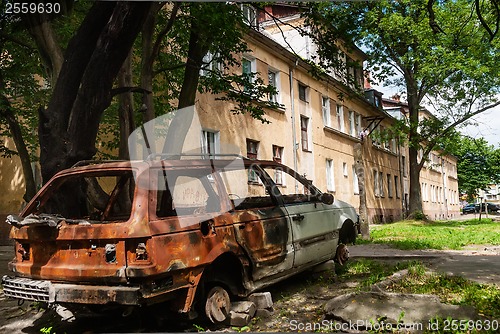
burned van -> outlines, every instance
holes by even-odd
[[[357,232],[357,214],[352,206],[321,192],[307,180],[288,167],[275,162],[243,159],[164,159],[160,157],[138,162],[85,163],[60,172],[45,185],[19,216],[9,216],[8,221],[12,226],[11,237],[15,242],[15,259],[8,265],[13,274],[2,278],[4,294],[9,297],[62,305],[71,310],[86,306],[96,309],[143,306],[163,302],[173,310],[185,314],[204,313],[213,323],[224,321],[228,315],[231,300],[236,299],[331,259],[341,263],[347,261],[348,253],[345,243],[354,242]]]

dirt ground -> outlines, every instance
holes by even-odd
[[[178,332],[204,330],[213,330],[236,331],[230,327],[214,327],[196,320],[192,322],[182,320],[177,317],[170,317],[163,313],[161,306],[136,312],[125,318],[118,314],[78,319],[71,323],[62,323],[53,310],[44,311],[27,302],[19,307],[17,301],[6,299],[0,292],[0,333],[40,333],[40,329],[52,327],[50,333],[143,332]],[[274,302],[274,314],[268,318],[254,318],[249,327],[252,331],[278,332],[288,332],[296,330],[293,324],[319,321],[322,317],[325,304],[333,298],[354,291],[358,284],[356,280],[340,282],[332,272],[317,273],[305,272],[275,285],[270,289]],[[369,258],[392,263],[407,260],[420,260],[435,271],[462,276],[478,282],[500,285],[500,247],[480,246],[472,246],[462,251],[408,251],[396,250],[384,245],[369,244],[350,247],[351,258]],[[12,256],[11,247],[0,247],[0,275],[6,274],[6,265]]]

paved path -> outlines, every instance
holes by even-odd
[[[395,249],[383,244],[369,244],[367,245],[357,245],[349,247],[350,254],[351,258],[397,259],[399,258],[404,259],[426,260],[430,262],[430,267],[436,271],[453,275],[459,275],[476,282],[500,285],[500,246],[483,246],[471,247],[471,249],[458,251],[450,250],[403,250]]]

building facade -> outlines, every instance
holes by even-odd
[[[366,56],[358,49],[345,54],[346,68],[342,71],[328,71],[320,77],[311,75],[311,65],[307,62],[315,52],[314,43],[289,28],[283,35],[264,15],[250,16],[256,19],[251,23],[264,28],[250,30],[246,37],[251,53],[241,55],[242,67],[232,70],[257,72],[267,83],[275,86],[278,93],[267,98],[280,104],[280,108],[267,108],[265,117],[270,123],[266,124],[245,114],[234,116],[231,102],[218,100],[215,95],[197,93],[196,107],[202,128],[202,146],[206,152],[217,153],[227,144],[237,147],[242,155],[252,158],[278,161],[291,167],[310,180],[323,191],[331,193],[338,199],[359,207],[361,181],[365,185],[366,201],[369,222],[389,222],[403,218],[409,201],[408,160],[407,148],[398,144],[395,140],[383,141],[373,134],[392,125],[397,118],[404,116],[404,104],[397,102],[392,104],[382,98],[382,94],[371,89],[360,91],[342,76],[350,76],[362,83],[363,78],[362,71],[349,65],[353,60],[362,64]],[[457,216],[459,212],[458,187],[456,173],[456,161],[454,157],[435,154],[432,158],[433,164],[422,169],[421,176],[424,213],[432,219],[442,219]],[[0,219],[21,209],[24,190],[20,162],[14,159],[0,159],[1,177]],[[8,227],[4,223],[0,233],[0,243],[6,243]],[[357,159],[363,167],[364,175],[361,179],[355,168]],[[291,16],[291,21],[300,19],[284,8],[282,17]],[[290,50],[294,45],[298,50]]]

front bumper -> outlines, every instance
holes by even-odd
[[[92,304],[101,304],[140,305],[141,299],[140,287],[112,286],[84,285],[61,283],[54,283],[50,281],[40,280],[35,280],[17,277],[3,276],[2,281],[4,296],[20,299],[45,302],[50,303],[69,303]]]

